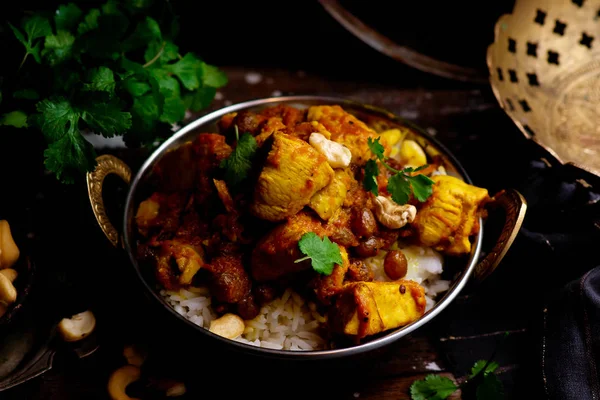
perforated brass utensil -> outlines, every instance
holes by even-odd
[[[488,47],[487,59],[492,89],[500,104],[526,137],[544,147],[558,162],[574,166],[600,177],[600,0],[517,0],[512,13],[501,16],[495,27],[495,41]]]

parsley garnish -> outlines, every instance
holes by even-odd
[[[313,269],[320,274],[329,275],[332,273],[333,269],[336,264],[341,265],[343,262],[339,246],[335,243],[331,242],[329,238],[325,235],[322,240],[318,235],[313,232],[308,232],[302,236],[298,243],[300,251],[306,256],[295,261],[297,263],[310,259]]]
[[[432,194],[432,185],[435,182],[425,175],[421,174],[413,176],[412,173],[417,172],[427,167],[427,164],[416,168],[408,167],[401,170],[397,170],[385,162],[386,158],[384,154],[384,147],[380,143],[378,138],[374,140],[368,137],[368,145],[370,149],[384,167],[394,173],[388,181],[387,190],[392,195],[392,200],[401,205],[406,204],[409,200],[411,192],[418,201],[423,202]],[[370,159],[365,166],[363,184],[364,188],[377,196],[378,194],[378,186],[376,177],[379,175],[379,168],[376,160]]]
[[[237,144],[235,148],[229,157],[221,161],[220,168],[225,170],[224,178],[230,188],[238,189],[240,185],[248,176],[252,167],[252,161],[258,147],[256,140],[250,133],[243,133],[240,138],[237,126],[234,125]]]
[[[177,19],[169,2],[157,7],[157,0],[130,1],[108,0],[94,8],[90,5],[72,3],[61,5],[52,13],[36,10],[19,24],[11,20],[9,34],[24,46],[24,54],[16,54],[10,73],[0,77],[3,98],[12,97],[14,109],[0,111],[0,125],[19,127],[31,126],[40,129],[49,147],[44,151],[46,168],[64,182],[71,182],[82,173],[94,168],[96,155],[92,146],[80,133],[88,131],[108,137],[122,135],[128,146],[149,146],[171,133],[171,125],[183,121],[186,110],[198,111],[207,107],[213,99],[217,89],[227,83],[227,78],[221,70],[204,62],[193,53],[180,54],[179,48],[174,42],[177,32]],[[6,65],[11,65],[8,54]]]
[[[448,397],[458,389],[458,387],[453,381],[446,377],[442,377],[438,375],[430,374],[423,380],[414,381],[410,388],[411,396],[413,400],[442,400]]]

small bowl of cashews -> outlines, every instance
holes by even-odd
[[[0,326],[7,325],[22,307],[31,287],[33,274],[33,264],[28,256],[22,255],[19,247],[13,236],[9,222],[6,220],[0,220]]]

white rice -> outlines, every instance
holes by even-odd
[[[320,325],[327,320],[316,311],[316,304],[306,301],[294,291],[287,289],[282,296],[262,307],[258,316],[251,320],[245,321],[245,329],[242,335],[233,340],[262,348],[302,351],[326,349],[329,343],[319,334]],[[403,246],[398,242],[391,249],[401,249],[408,259],[408,270],[405,279],[410,279],[424,286],[427,302],[426,311],[435,305],[435,296],[439,293],[447,290],[450,282],[440,279],[443,263],[442,255],[432,249],[415,246]],[[211,321],[218,317],[211,307],[211,298],[208,288],[190,288],[186,290],[172,291],[161,290],[160,293],[177,312],[192,322],[208,330]],[[387,251],[380,251],[378,255],[364,261],[373,271],[375,281],[389,281],[383,266]]]

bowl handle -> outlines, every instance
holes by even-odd
[[[503,208],[505,213],[505,222],[499,237],[491,251],[476,266],[474,272],[474,277],[477,282],[481,282],[491,274],[496,268],[512,244],[519,231],[524,219],[527,207],[526,199],[517,191],[513,189],[508,189],[495,196],[495,200],[492,204]]]
[[[89,198],[93,212],[100,227],[111,243],[116,247],[122,244],[119,232],[110,221],[106,213],[102,193],[103,182],[106,176],[113,173],[119,176],[125,183],[129,184],[131,179],[131,170],[123,161],[111,155],[102,155],[96,158],[97,165],[93,172],[88,172],[86,178]]]

